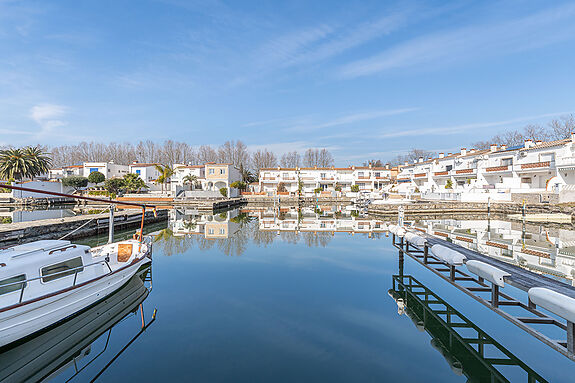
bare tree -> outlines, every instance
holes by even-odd
[[[199,147],[197,154],[198,161],[200,164],[204,164],[210,162],[217,162],[218,160],[218,154],[215,149],[208,145],[203,145]]]
[[[575,131],[575,115],[572,114],[562,116],[558,119],[554,119],[548,124],[551,130],[550,135],[552,139],[558,140],[568,138],[570,137],[571,133]]]
[[[311,148],[306,151],[304,155],[303,162],[304,166],[311,167],[327,167],[332,166],[334,161],[332,156],[330,152],[325,148],[320,150],[318,149],[313,149]]]
[[[252,154],[252,167],[255,173],[259,173],[259,169],[266,168],[277,167],[278,164],[277,159],[274,153],[265,149],[261,150],[258,150]]]
[[[530,139],[535,142],[538,141],[548,141],[552,138],[550,132],[540,125],[534,124],[529,124],[523,128],[523,139]]]
[[[243,168],[247,169],[249,167],[250,157],[247,147],[241,140],[236,141],[232,140],[231,141],[227,141],[219,147],[218,152],[218,157],[220,162],[229,163],[233,164],[239,168]]]
[[[425,160],[430,157],[433,158],[437,156],[437,153],[421,149],[411,149],[410,151],[402,155],[398,155],[392,162],[392,164],[398,164],[402,165],[406,162],[411,163],[415,161],[419,160],[419,158],[423,158]]]
[[[370,160],[363,163],[363,167],[364,166],[381,167],[383,167],[383,164],[381,160]]]
[[[296,168],[300,166],[301,159],[299,153],[296,151],[292,151],[294,152],[289,152],[282,155],[280,163],[282,167],[289,168]]]

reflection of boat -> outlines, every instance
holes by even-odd
[[[78,312],[102,300],[125,284],[141,267],[151,261],[151,241],[143,236],[145,205],[135,204],[143,209],[141,228],[137,238],[104,245],[92,248],[82,245],[76,245],[64,240],[40,240],[0,250],[0,347],[25,337],[65,319]],[[31,190],[36,192],[64,196],[68,195],[4,185],[4,187],[20,190]],[[81,198],[101,201],[96,198],[69,196],[75,198]],[[110,238],[113,238],[113,225],[111,225]],[[113,208],[109,217],[113,223]]]
[[[52,377],[66,369],[71,365],[77,366],[80,360],[86,358],[91,352],[91,344],[106,331],[110,331],[108,335],[109,340],[112,327],[129,314],[135,312],[148,295],[149,291],[144,284],[144,276],[151,270],[147,267],[142,274],[135,276],[122,288],[102,301],[70,319],[31,338],[0,348],[0,381],[37,381]],[[94,356],[92,360],[101,355],[103,351]]]
[[[504,376],[508,373],[512,373],[511,367],[522,370],[527,382],[547,382],[543,378],[489,335],[437,295],[410,275],[394,275],[393,280],[393,287],[388,293],[398,304],[401,309],[399,314],[406,313],[416,325],[418,329],[427,331],[432,338],[431,345],[442,354],[455,374],[467,376],[473,382],[504,382],[511,381]],[[500,370],[500,366],[509,367]]]

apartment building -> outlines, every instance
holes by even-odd
[[[555,202],[570,198],[569,194],[573,193],[575,182],[575,137],[568,139],[546,142],[527,140],[522,145],[511,147],[493,145],[487,150],[468,150],[464,148],[458,153],[439,154],[438,158],[420,159],[410,164],[405,164],[398,175],[396,190],[403,195],[419,195],[423,198],[432,199],[452,199],[472,201],[485,201],[489,198],[496,200],[509,201],[516,199],[528,199],[532,202],[550,201]]]
[[[233,164],[213,163],[207,163],[203,165],[194,165],[174,164],[174,174],[171,179],[171,189],[174,194],[178,196],[185,192],[185,195],[204,197],[222,197],[220,189],[225,189],[228,197],[237,197],[240,193],[238,189],[231,187],[232,183],[243,180],[239,170]],[[197,187],[187,181],[187,176],[194,176],[200,186]]]
[[[348,193],[352,191],[352,186],[357,185],[360,190],[372,192],[381,190],[394,181],[397,175],[397,168],[385,167],[359,167],[351,166],[347,168],[337,168],[333,167],[325,168],[312,167],[292,168],[264,168],[259,171],[259,190],[269,195],[284,194],[293,196],[299,194],[306,196],[315,195],[317,189],[321,189],[322,193],[336,195],[337,192]]]

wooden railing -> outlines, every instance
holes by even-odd
[[[470,168],[472,169],[464,169],[456,170],[456,174],[469,174],[473,173],[476,169]]]
[[[414,177],[417,178],[425,177],[428,175],[425,173],[417,173],[419,174],[415,174]]]
[[[449,174],[449,171],[441,171],[439,172],[434,172],[434,176],[438,176],[447,175]]]

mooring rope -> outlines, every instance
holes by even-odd
[[[57,240],[62,240],[72,234],[84,227],[91,222],[97,218],[95,217],[87,221],[83,224],[77,228],[66,234]],[[113,207],[114,205],[110,204],[108,207],[97,213],[95,214],[99,214],[103,213]]]

